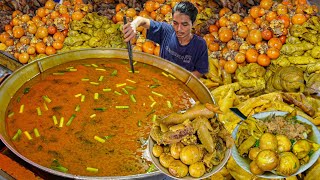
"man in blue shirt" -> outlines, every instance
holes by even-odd
[[[130,23],[123,26],[123,30],[125,41],[128,42],[136,36],[136,27],[142,26],[148,29],[147,34],[147,38],[159,44],[160,44],[160,56],[165,59],[177,64],[193,73],[196,77],[200,77],[204,74],[208,72],[208,56],[207,47],[206,43],[203,38],[192,33],[192,27],[198,13],[197,8],[190,2],[179,2],[172,10],[173,18],[172,25],[164,22],[158,22],[139,16],[134,20]]]

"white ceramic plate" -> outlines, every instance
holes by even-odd
[[[211,176],[215,173],[221,170],[227,162],[231,154],[231,149],[227,149],[226,153],[225,151],[225,156],[224,158],[219,165],[215,166],[210,172],[206,173],[202,176],[199,178],[195,178],[189,175],[185,177],[181,178],[178,178],[173,176],[169,173],[168,169],[162,166],[159,161],[159,158],[155,157],[152,152],[152,149],[155,143],[155,141],[150,137],[149,136],[148,144],[148,148],[147,148],[151,157],[153,164],[163,173],[172,178],[177,179],[191,180],[202,179],[207,178]]]
[[[244,158],[240,156],[237,149],[235,145],[232,148],[232,155],[238,165],[251,174],[249,165],[251,161],[249,158]],[[300,116],[296,116],[298,121],[308,124],[312,126],[312,131],[309,135],[308,139],[319,144],[320,144],[320,135],[319,131],[316,126],[306,119]],[[320,153],[320,149],[317,150],[317,151],[312,154],[308,163],[304,165],[301,165],[298,171],[294,174],[292,176],[299,174],[305,171],[315,163],[319,157]],[[274,114],[278,116],[284,116],[288,113],[287,112],[277,111],[272,111],[268,112],[264,112],[255,114],[252,116],[257,119],[262,119],[272,114]],[[259,177],[271,179],[275,179],[284,178],[286,177],[274,174],[270,172],[266,172],[262,175],[256,175]],[[233,130],[232,136],[235,140],[236,139],[236,135],[238,131],[239,125]]]

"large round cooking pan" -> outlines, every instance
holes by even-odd
[[[103,49],[98,48],[94,49],[86,49],[74,51],[71,51],[43,58],[28,64],[16,70],[8,77],[4,80],[0,86],[0,138],[11,151],[22,159],[32,165],[42,170],[59,176],[77,179],[116,179],[114,178],[121,179],[149,178],[147,177],[153,178],[162,174],[158,171],[151,173],[120,177],[98,177],[78,176],[59,172],[40,165],[26,158],[15,149],[11,140],[6,131],[6,125],[5,120],[6,114],[6,110],[11,99],[22,85],[32,78],[40,74],[48,69],[58,65],[72,61],[96,58],[106,59],[107,58],[128,59],[128,53],[126,49]],[[194,76],[191,73],[177,65],[163,59],[159,57],[139,52],[133,52],[133,60],[155,66],[173,75],[191,89],[191,90],[197,97],[200,102],[205,103],[214,103],[213,97],[208,89]]]

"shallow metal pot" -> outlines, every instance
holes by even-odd
[[[8,77],[4,80],[0,87],[0,138],[9,149],[20,158],[33,166],[50,173],[56,175],[67,178],[80,179],[143,179],[150,178],[154,179],[162,175],[159,171],[145,174],[141,174],[129,176],[96,177],[80,176],[59,172],[40,165],[26,158],[15,149],[11,140],[6,131],[6,125],[5,121],[6,117],[6,110],[11,99],[22,85],[29,80],[50,68],[65,63],[72,61],[94,58],[102,58],[100,59],[113,58],[128,59],[128,53],[126,49],[108,49],[97,48],[93,49],[86,49],[74,51],[71,51],[43,58],[28,64],[16,70]],[[197,97],[201,103],[214,103],[214,100],[210,92],[203,83],[202,83],[188,71],[181,67],[175,64],[156,56],[140,52],[133,52],[133,60],[155,66],[173,75],[191,89],[191,90]]]

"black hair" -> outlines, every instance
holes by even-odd
[[[198,11],[197,9],[194,5],[194,4],[188,1],[183,1],[178,3],[177,3],[172,10],[172,14],[173,14],[177,11],[186,15],[189,16],[189,17],[192,22],[192,25],[196,19],[197,13],[198,15]]]

